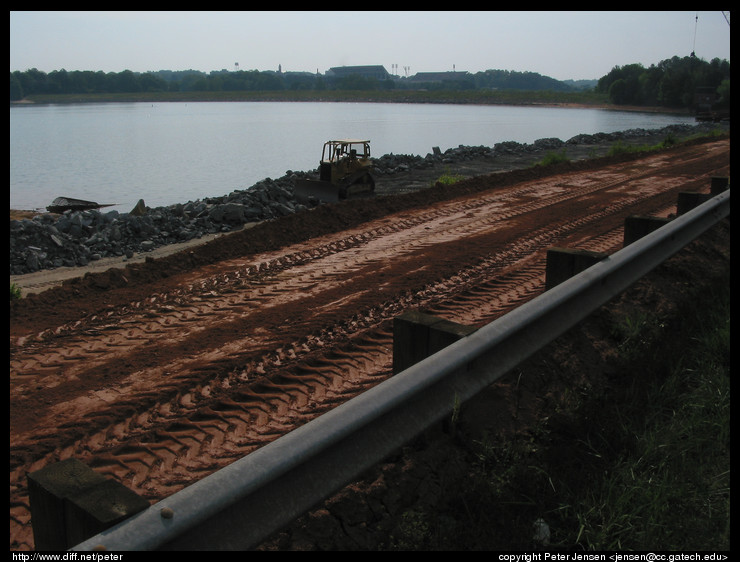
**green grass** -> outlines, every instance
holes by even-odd
[[[466,178],[465,176],[451,173],[449,170],[446,170],[438,179],[432,182],[432,186],[438,183],[444,185],[452,185]]]
[[[535,166],[547,166],[561,163],[570,161],[566,154],[566,150],[564,147],[561,151],[557,152],[550,151],[546,153],[542,160],[535,164]]]
[[[718,129],[709,133],[702,133],[679,140],[674,134],[669,134],[660,142],[654,145],[633,145],[618,141],[611,146],[606,156],[616,156],[624,154],[632,154],[647,153],[671,147],[681,143],[700,138],[712,138],[720,136],[723,133]],[[559,151],[548,151],[542,159],[534,164],[533,167],[544,167],[569,162],[570,158],[567,156],[566,147]],[[590,157],[597,157],[595,150]]]
[[[629,362],[638,364],[641,381],[633,383],[619,401],[599,405],[599,417],[613,420],[609,436],[598,431],[590,432],[591,438],[602,438],[601,445],[593,447],[593,454],[603,455],[611,459],[602,476],[585,480],[589,484],[565,489],[567,517],[554,517],[558,541],[564,546],[596,550],[619,549],[645,550],[659,548],[674,550],[702,550],[729,549],[730,482],[729,477],[730,436],[729,335],[729,279],[721,301],[706,303],[706,311],[693,305],[678,328],[682,340],[660,342],[660,353],[650,356],[644,352],[654,345],[630,335],[625,341],[630,349]],[[568,518],[578,520],[578,536],[574,539],[566,524]],[[639,318],[634,325],[643,327],[637,333],[648,331],[645,318]],[[611,451],[610,443],[629,443],[624,447]]]
[[[599,471],[588,471],[574,484],[564,485],[557,510],[551,513],[555,542],[563,546],[595,550],[620,549],[644,550],[658,548],[674,550],[702,550],[729,549],[729,468],[730,446],[729,432],[730,400],[729,362],[730,300],[728,278],[718,292],[688,306],[677,325],[668,330],[645,312],[621,320],[628,329],[622,342],[623,371],[634,374],[629,386],[620,393],[595,402],[583,401],[581,418],[590,419],[589,428],[576,426],[586,431],[584,440],[572,447],[574,457],[583,459],[585,467],[598,465]],[[588,463],[589,454],[603,462]],[[578,523],[578,534],[573,537],[574,521]]]
[[[16,300],[21,298],[21,289],[14,283],[10,283],[10,301]]]
[[[627,153],[649,152],[666,148],[676,145],[680,141],[673,135],[669,133],[661,142],[654,145],[628,145],[620,141],[611,146],[608,156],[614,156]]]
[[[484,438],[462,444],[473,458],[464,481],[443,482],[445,497],[437,507],[408,511],[393,534],[391,547],[402,549],[520,550],[533,548],[532,523],[541,516],[550,528],[550,548],[593,551],[618,550],[724,551],[730,549],[730,271],[713,292],[696,294],[666,326],[649,310],[634,311],[611,319],[611,335],[618,345],[612,385],[605,390],[573,389],[562,398],[560,409],[527,434],[503,440]],[[463,460],[451,456],[451,466]]]

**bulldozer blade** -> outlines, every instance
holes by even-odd
[[[311,197],[324,202],[336,202],[340,200],[340,189],[332,183],[326,181],[310,180],[298,180],[294,187],[294,195],[297,200],[304,203],[309,201]]]

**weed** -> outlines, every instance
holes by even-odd
[[[566,162],[570,160],[566,155],[566,151],[564,147],[560,152],[548,152],[541,161],[535,164],[535,166],[548,166]]]
[[[577,536],[571,540],[566,532],[558,537],[564,546],[598,550],[625,549],[648,550],[658,545],[673,550],[702,550],[729,549],[729,460],[730,456],[729,319],[729,286],[725,295],[712,295],[711,301],[694,303],[682,315],[681,325],[674,328],[671,336],[657,339],[651,334],[647,334],[652,354],[632,355],[632,363],[639,366],[640,384],[632,385],[620,399],[603,408],[601,416],[613,420],[616,439],[632,437],[633,447],[617,448],[611,454],[614,461],[602,475],[593,474],[581,480],[587,485],[560,492],[571,508],[570,516],[578,522]],[[632,315],[617,328],[627,334],[627,341],[637,341],[657,323],[645,315]],[[601,451],[607,450],[597,443],[589,442]],[[557,520],[550,525],[562,529]]]
[[[404,549],[436,549],[515,550],[532,547],[532,523],[543,519],[549,530],[550,547],[571,550],[730,550],[730,383],[729,370],[730,298],[729,271],[716,291],[698,295],[680,310],[668,330],[651,311],[633,310],[612,317],[612,333],[619,345],[618,371],[614,385],[597,393],[582,393],[549,416],[527,433],[505,437],[485,435],[466,444],[471,459],[467,478],[441,499],[438,511],[410,511],[405,514],[395,536],[395,546]],[[464,442],[466,438],[460,431],[456,441]]]
[[[465,178],[464,176],[457,174],[452,174],[448,168],[433,184],[433,185],[437,183],[444,185],[452,185]]]
[[[430,534],[430,526],[427,520],[427,515],[420,511],[410,510],[402,514],[400,523],[391,540],[394,549],[401,550],[406,550],[419,548],[428,542]]]
[[[10,301],[16,300],[21,298],[21,290],[15,283],[11,283],[10,286]]]

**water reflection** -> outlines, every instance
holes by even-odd
[[[693,123],[692,117],[589,109],[428,104],[322,103],[310,102],[283,103],[261,102],[181,103],[118,103],[11,107],[10,147],[11,151],[10,208],[32,209],[45,207],[58,195],[118,204],[115,209],[128,212],[141,197],[151,207],[222,195],[249,187],[265,177],[280,177],[288,170],[307,170],[316,168],[324,140],[335,138],[370,138],[374,156],[390,153],[427,155],[436,145],[443,150],[461,145],[493,145],[502,141],[532,142],[540,138],[555,137],[566,140],[576,135],[641,128],[658,128],[677,123]]]

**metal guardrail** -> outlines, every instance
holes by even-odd
[[[253,548],[356,478],[364,470],[371,467],[429,427],[450,415],[457,402],[464,402],[596,310],[729,214],[729,189],[500,318],[344,404],[194,484],[157,503],[129,519],[77,545],[71,550],[243,550]]]

